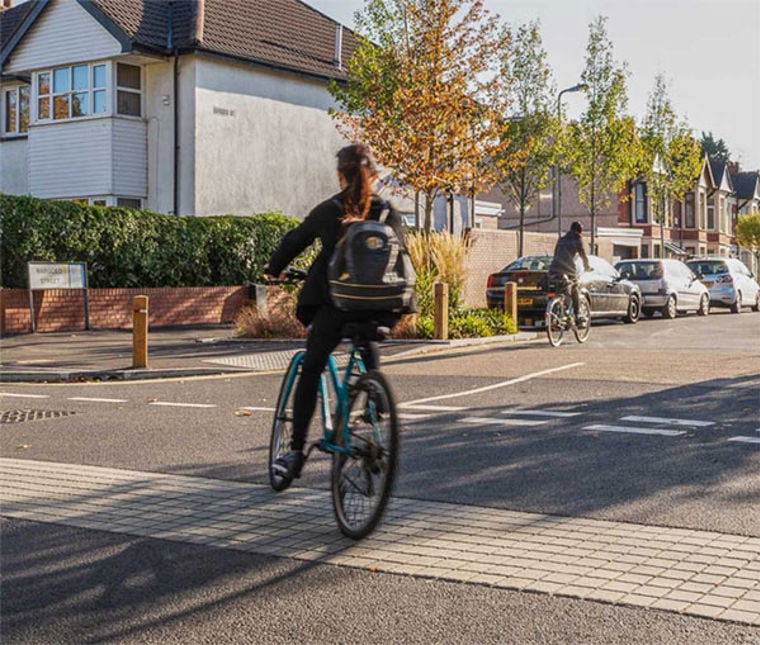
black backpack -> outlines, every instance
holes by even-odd
[[[367,219],[349,224],[345,233],[336,246],[329,264],[328,275],[331,297],[336,307],[344,311],[364,311],[369,310],[399,312],[411,311],[416,275],[407,252],[402,246],[393,228],[385,222],[391,210],[386,201],[377,219]]]

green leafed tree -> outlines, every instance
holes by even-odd
[[[557,135],[557,120],[553,115],[552,104],[556,90],[541,38],[539,22],[535,21],[519,27],[513,36],[510,47],[502,53],[502,76],[511,81],[504,86],[509,98],[505,102],[509,107],[504,134],[506,145],[502,154],[509,163],[504,164],[505,173],[500,180],[500,186],[519,213],[519,256],[524,254],[524,242],[525,214],[537,200],[541,190],[547,186],[550,180],[549,172],[555,158],[555,142]]]
[[[645,180],[652,207],[653,219],[659,223],[660,229],[661,248],[664,249],[664,227],[670,226],[673,201],[682,199],[685,193],[693,184],[700,171],[702,160],[700,145],[693,138],[687,125],[677,117],[668,94],[667,84],[662,74],[655,77],[655,84],[648,100],[647,111],[640,133],[642,155],[641,160],[641,175]]]
[[[609,205],[613,195],[617,194],[633,174],[639,163],[639,147],[634,119],[627,115],[626,67],[617,63],[613,56],[613,46],[606,32],[606,18],[600,16],[590,24],[585,66],[580,79],[586,86],[587,107],[579,119],[569,124],[565,141],[568,170],[576,183],[580,201],[588,208],[591,218],[591,249],[595,249],[596,227],[596,216],[599,210]]]
[[[431,230],[433,201],[440,192],[473,194],[494,185],[500,165],[491,162],[506,144],[500,135],[502,107],[499,101],[501,80],[498,74],[499,55],[508,45],[508,36],[479,0],[368,0],[364,9],[357,14],[358,30],[363,36],[348,65],[346,84],[331,84],[331,91],[341,109],[333,112],[343,133],[351,140],[361,140],[370,145],[381,164],[392,170],[401,183],[424,196],[424,229]]]
[[[753,213],[755,214],[740,215],[735,227],[735,235],[737,243],[740,247],[750,250],[756,258],[756,262],[760,265],[760,213]]]
[[[730,157],[730,152],[726,144],[722,138],[716,140],[711,132],[706,133],[702,131],[702,137],[700,143],[703,155],[707,155],[709,158],[725,162],[729,161]]]

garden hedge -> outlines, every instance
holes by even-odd
[[[84,206],[68,202],[0,194],[0,251],[3,288],[27,288],[27,261],[87,262],[90,287],[105,288],[242,285],[256,280],[269,256],[284,234],[299,222],[295,219],[273,213],[244,216],[201,217],[164,215],[147,211],[113,207]]]

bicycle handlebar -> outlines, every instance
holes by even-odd
[[[260,284],[275,286],[290,285],[297,284],[305,280],[308,272],[306,270],[293,267],[288,267],[285,271],[278,276],[263,274]]]

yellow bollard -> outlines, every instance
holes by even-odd
[[[148,368],[148,325],[149,311],[148,306],[149,300],[148,296],[140,296],[133,297],[133,368]]]
[[[434,339],[441,340],[447,340],[449,335],[448,324],[448,286],[446,283],[436,282],[434,285]]]
[[[517,310],[517,282],[506,282],[504,288],[504,311],[516,324],[518,311]]]

